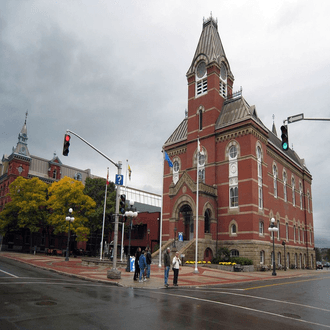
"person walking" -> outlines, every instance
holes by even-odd
[[[150,248],[147,248],[146,256],[147,268],[147,273],[146,278],[150,278],[150,269],[152,260],[151,255]]]
[[[177,282],[178,280],[179,270],[181,263],[181,261],[179,257],[179,252],[176,252],[175,256],[174,257],[172,262],[174,274],[173,283],[174,286],[178,286]]]
[[[171,263],[170,258],[170,248],[168,247],[164,255],[164,264],[165,268],[164,273],[164,283],[165,287],[168,287],[168,281],[169,271]]]
[[[134,281],[137,281],[139,276],[140,271],[139,264],[139,258],[141,253],[141,249],[142,248],[138,247],[136,252],[135,255],[135,263],[134,261],[135,268],[134,277]]]
[[[147,266],[146,258],[145,255],[145,251],[143,250],[139,258],[139,264],[140,270],[139,281],[140,283],[144,281],[146,281],[146,279],[144,275],[145,269]]]

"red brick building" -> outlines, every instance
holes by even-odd
[[[188,110],[187,115],[164,144],[164,148],[173,163],[173,167],[165,166],[163,181],[163,242],[171,240],[181,231],[185,241],[194,241],[196,237],[196,219],[198,219],[198,260],[210,260],[219,247],[228,247],[233,256],[247,257],[253,260],[255,267],[261,264],[270,265],[272,258],[272,238],[268,230],[271,218],[275,218],[279,232],[275,234],[275,260],[278,264],[301,268],[314,267],[315,259],[311,185],[312,177],[303,160],[292,150],[283,151],[274,124],[271,131],[259,119],[255,106],[250,106],[242,95],[242,90],[233,93],[234,78],[219,35],[217,23],[212,17],[203,22],[203,29],[190,67],[187,73],[188,89]],[[181,252],[193,257],[196,244],[187,244],[181,248]],[[197,179],[197,156],[199,160],[198,209],[196,213]],[[198,151],[198,139],[201,145]]]

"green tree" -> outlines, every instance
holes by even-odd
[[[18,176],[9,186],[9,194],[11,201],[5,205],[4,209],[0,214],[0,230],[3,235],[7,232],[14,231],[21,229],[30,231],[30,233],[35,233],[47,225],[48,212],[46,207],[47,203],[47,184],[37,178],[27,179]],[[30,244],[32,247],[32,235],[30,235],[31,240]]]
[[[88,225],[89,221],[88,217],[92,214],[96,205],[95,201],[90,197],[84,194],[84,187],[81,182],[68,177],[65,177],[57,182],[55,182],[49,187],[48,192],[49,197],[48,202],[48,207],[50,211],[49,222],[54,230],[54,234],[68,232],[69,222],[64,219],[68,214],[69,207],[73,209],[72,215],[75,219],[71,225],[70,223],[70,228],[76,235],[78,241],[87,241],[90,230]]]
[[[315,255],[316,261],[322,261],[321,252],[320,248],[315,248]]]
[[[91,231],[94,232],[102,229],[103,221],[105,189],[106,185],[106,180],[101,178],[96,178],[92,179],[90,178],[86,178],[84,193],[90,197],[95,201],[96,205],[95,209],[91,213],[89,217],[89,223],[88,225]],[[110,182],[107,188],[106,209],[105,214],[107,219],[111,219],[111,215],[115,213],[115,204],[116,192],[114,183]]]

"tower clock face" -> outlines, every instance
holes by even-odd
[[[198,78],[202,78],[205,75],[206,71],[206,63],[203,61],[199,63],[197,67],[196,73]]]

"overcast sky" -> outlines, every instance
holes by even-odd
[[[203,17],[208,18],[211,12],[213,17],[218,19],[218,30],[235,79],[234,92],[243,87],[243,95],[250,105],[255,105],[260,119],[271,129],[274,114],[278,134],[283,120],[292,115],[304,113],[305,117],[330,117],[330,19],[330,1],[284,0],[273,1],[169,0],[164,1],[148,0],[122,0],[58,1],[0,0],[0,154],[10,154],[23,124],[27,109],[28,147],[31,154],[48,159],[56,152],[62,162],[68,165],[85,169],[90,168],[93,174],[106,177],[106,168],[110,166],[110,177],[113,181],[117,169],[105,159],[75,137],[72,137],[69,156],[62,156],[63,137],[67,128],[74,131],[116,162],[122,161],[125,173],[127,158],[133,171],[130,186],[160,194],[162,186],[162,146],[184,117],[187,106],[187,86],[186,73],[191,63],[202,29]],[[330,122],[302,121],[289,126],[289,144],[306,163],[313,176],[312,192],[316,243],[322,247],[330,247],[330,211],[329,162]]]

